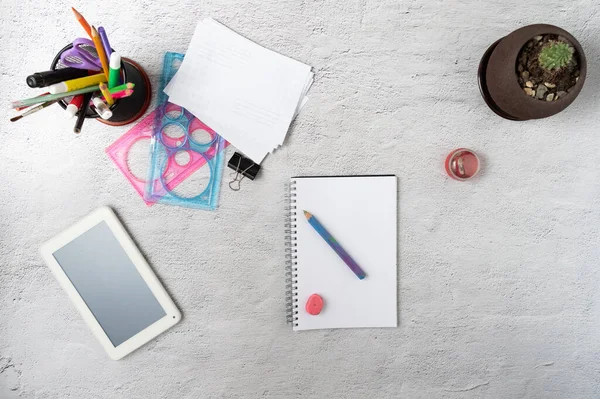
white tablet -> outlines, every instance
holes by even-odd
[[[181,314],[157,278],[112,210],[106,206],[99,209],[43,245],[41,251],[43,258],[91,330],[111,358],[116,360],[121,358],[143,345],[180,321]]]

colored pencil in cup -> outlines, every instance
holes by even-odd
[[[108,81],[109,75],[109,65],[105,50],[98,32],[93,25],[91,28],[91,33],[92,39],[102,66],[102,69],[105,75]]]
[[[110,106],[114,104],[114,100],[106,84],[107,83],[99,83],[99,88],[102,94],[103,94],[104,99],[107,103],[109,107]]]
[[[337,241],[325,228],[316,218],[316,217],[309,212],[304,209],[304,214],[306,218],[309,223],[317,232],[321,236],[352,271],[358,278],[362,280],[366,277],[366,274],[360,267],[352,258],[341,246]]]
[[[51,94],[43,95],[31,98],[11,102],[11,108],[21,108],[30,106],[36,104],[72,96],[82,94],[93,92],[100,90],[98,85],[88,87],[63,93]],[[130,89],[134,87],[134,83],[127,83],[114,88],[108,90],[112,93],[110,94],[125,90]]]
[[[129,89],[133,89],[135,86],[135,84],[133,83],[126,83],[110,88],[109,87],[110,92],[114,94],[114,93]]]
[[[113,94],[112,95],[113,100],[116,100],[128,97],[132,95],[133,94],[133,90],[131,89],[126,89],[128,90],[123,90],[115,93]],[[106,101],[105,95],[100,97],[103,101]]]
[[[51,94],[15,101],[11,103],[11,108],[17,108],[25,106],[30,106],[36,104],[72,96],[75,95],[87,93],[92,92],[99,90],[98,85],[94,86],[88,87],[81,89],[67,92],[63,93]]]
[[[25,109],[31,107],[29,106],[21,106],[23,107],[18,107],[14,109],[17,111],[21,111]],[[52,93],[46,92],[42,94],[36,97],[39,97],[51,94]]]
[[[86,20],[76,9],[72,7],[72,10],[76,18],[81,25],[89,36],[91,39],[92,37],[92,33],[91,28],[87,21]]]
[[[109,58],[109,60],[112,53],[112,49],[108,40],[105,29],[101,26],[99,27],[98,28],[98,33],[101,39],[107,58]]]

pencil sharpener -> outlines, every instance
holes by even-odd
[[[448,175],[455,180],[463,181],[468,180],[477,175],[480,169],[480,159],[474,151],[464,148],[458,148],[449,153],[445,162],[445,168]]]

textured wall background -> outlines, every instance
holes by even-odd
[[[51,108],[13,124],[6,106],[0,107],[0,398],[172,398],[255,397],[374,398],[579,398],[600,396],[600,285],[598,229],[600,216],[599,59],[600,5],[590,0],[480,1],[303,0],[223,1],[51,2],[4,0],[0,4],[0,84],[3,102],[31,95],[24,78],[33,71],[46,70],[54,54],[70,40],[83,34],[68,9],[74,4],[92,23],[105,25],[113,47],[142,64],[156,83],[164,51],[185,51],[197,20],[209,15],[263,45],[315,66],[317,76],[308,101],[283,147],[264,162],[262,176],[254,182],[243,181],[241,193],[230,192],[224,180],[219,211],[207,212],[159,205],[147,208],[103,151],[126,130],[88,122],[78,138],[59,108]],[[294,332],[285,323],[283,277],[283,185],[291,175],[304,174],[353,174],[395,173],[400,181],[399,256],[400,326],[396,329]],[[38,246],[100,205],[112,205],[185,315],[181,324],[120,362],[109,361],[37,254]],[[519,123],[501,120],[486,107],[477,90],[476,71],[481,54],[496,39],[523,25],[540,22],[556,24],[574,33],[586,50],[589,66],[588,81],[579,98],[566,112],[547,120]],[[472,183],[453,182],[445,176],[441,165],[447,152],[458,146],[472,147],[486,160],[481,178]]]

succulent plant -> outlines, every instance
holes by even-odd
[[[541,67],[549,71],[562,69],[569,65],[572,61],[573,57],[574,48],[565,42],[553,41],[548,41],[540,51],[538,59]]]

